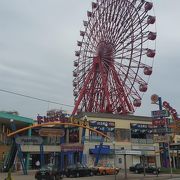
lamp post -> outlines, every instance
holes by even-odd
[[[112,141],[113,145],[114,159],[114,163],[115,175],[114,173],[115,177],[114,176],[115,179],[116,180],[116,158],[115,145],[115,141]]]

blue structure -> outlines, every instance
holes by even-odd
[[[25,159],[22,152],[21,147],[20,145],[16,143],[15,138],[17,138],[19,135],[16,134],[14,138],[13,136],[13,144],[15,144],[17,148],[14,149],[15,151],[17,149],[17,153],[22,166],[22,168],[24,175],[27,175],[27,168],[25,164]],[[11,121],[11,127],[12,131],[16,131],[16,129],[17,131],[16,126],[13,119],[9,120]]]
[[[161,153],[161,159],[163,168],[164,167],[169,167],[169,160],[170,156],[169,158],[168,148],[168,144],[166,143],[160,143],[161,147],[162,145],[163,151]],[[162,103],[162,98],[160,97],[158,97],[158,100],[159,110],[163,110]],[[166,133],[162,134],[162,135],[166,135],[164,134]]]
[[[23,173],[27,175],[27,171],[29,162],[29,154],[27,153],[23,155],[27,155],[25,156],[23,156],[20,145],[16,144],[15,139],[18,135],[12,138],[7,138],[7,134],[6,135],[6,137],[3,142],[1,142],[0,147],[2,150],[5,146],[9,147],[9,152],[5,155],[5,159],[3,161],[3,165],[2,170],[8,173],[9,169],[13,168],[14,162],[17,153],[18,156],[23,169]],[[27,118],[20,116],[17,115],[17,112],[0,112],[0,126],[4,128],[2,130],[0,133],[7,133],[11,131],[14,131],[20,129],[20,128],[29,126],[33,124],[33,119]],[[1,138],[4,135],[2,134]],[[29,135],[29,130],[28,133]],[[1,139],[0,140],[1,141],[2,141]]]

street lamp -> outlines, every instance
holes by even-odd
[[[115,141],[112,141],[113,146],[114,158],[114,162],[115,176],[115,180],[116,180],[116,158],[115,145]]]

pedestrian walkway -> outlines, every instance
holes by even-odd
[[[145,175],[145,176],[142,174],[134,174],[128,173],[127,178],[125,178],[124,174],[119,174],[118,178],[116,179],[120,180],[119,179],[136,180],[167,180],[171,179],[180,180],[180,174],[172,174],[172,178],[170,174],[159,174],[158,176],[150,174],[151,175]]]
[[[169,174],[159,174],[158,177],[155,175],[149,174],[144,176],[143,174],[139,174],[129,173],[128,171],[127,177],[126,179],[123,172],[120,172],[119,174],[115,176],[115,175],[96,176],[90,177],[71,178],[66,178],[66,177],[62,180],[69,180],[73,179],[78,180],[88,180],[92,179],[99,180],[133,180],[180,180],[180,174],[173,174],[171,179],[171,175]],[[13,180],[32,180],[36,179],[34,177],[36,171],[30,171],[29,170],[28,175],[23,175],[23,172],[19,171],[19,172],[12,173]],[[4,180],[7,176],[7,173],[0,173],[0,180]]]

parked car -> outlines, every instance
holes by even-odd
[[[90,168],[83,164],[77,163],[78,164],[71,165],[66,168],[64,172],[64,175],[66,175],[66,177],[70,177],[71,176],[75,177],[86,176],[93,176],[94,174],[95,169],[94,171],[94,169]]]
[[[103,166],[99,166],[98,169],[98,174],[103,175],[109,175],[118,174],[120,170],[120,168],[116,168],[111,164],[107,164]]]
[[[135,170],[136,169],[144,165],[141,164],[139,163],[137,164],[136,164],[132,166],[129,167],[129,171],[134,172]]]
[[[99,175],[99,171],[97,166],[92,166],[94,167],[89,167],[93,173],[93,175]]]
[[[137,164],[133,166],[129,167],[129,171],[135,172],[136,173],[140,173],[144,172],[144,169],[143,164],[137,163],[139,164]],[[160,171],[160,168],[156,168],[155,166],[149,166],[145,165],[145,171],[146,173],[150,173],[157,174],[158,173],[159,175]]]
[[[59,170],[59,168],[58,167],[54,165],[49,164],[47,165],[46,165],[39,169],[35,174],[35,179],[40,180],[58,180],[63,179],[63,172]]]

